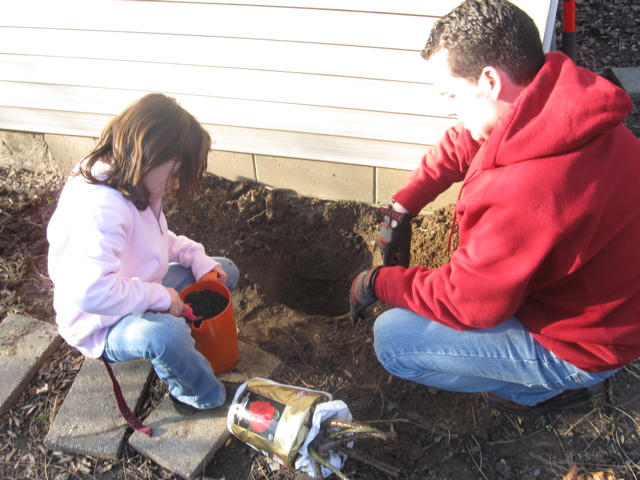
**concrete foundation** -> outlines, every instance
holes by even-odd
[[[290,190],[301,196],[309,196],[332,200],[351,200],[377,205],[388,205],[394,192],[405,184],[410,172],[406,170],[374,167],[370,166],[266,156],[212,150],[209,155],[208,172],[235,181],[250,181],[269,187]],[[0,131],[0,165],[36,170],[55,168],[66,173],[95,147],[97,139],[93,138],[61,135]],[[455,185],[432,203],[426,206],[425,210],[433,210],[455,202],[459,186]]]

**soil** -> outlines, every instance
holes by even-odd
[[[216,292],[208,290],[204,290],[199,292],[193,292],[187,295],[184,300],[192,309],[194,316],[199,317],[204,321],[215,317],[222,313],[226,309],[229,304],[229,300],[220,294]]]
[[[355,202],[291,196],[253,184],[206,177],[201,194],[191,206],[178,208],[168,204],[165,210],[170,229],[203,243],[210,254],[227,256],[236,262],[242,274],[232,298],[240,339],[278,357],[284,365],[274,379],[282,383],[325,391],[346,402],[355,419],[397,433],[395,442],[367,440],[359,448],[400,469],[404,479],[505,479],[542,480],[562,478],[574,464],[588,472],[612,470],[618,479],[640,478],[640,363],[634,362],[598,388],[595,399],[584,406],[527,420],[491,411],[479,395],[457,394],[429,388],[389,376],[378,363],[372,346],[373,319],[388,307],[379,302],[368,309],[364,319],[354,326],[345,315],[349,309],[348,289],[356,273],[381,262],[376,243],[382,216],[374,206]],[[42,442],[83,359],[65,344],[43,367],[11,411],[0,417],[0,478],[171,479],[178,478],[128,447],[118,462],[46,451]],[[65,176],[57,170],[34,171],[0,167],[0,320],[15,312],[54,323],[51,283],[47,275],[45,231]],[[607,2],[585,0],[578,2],[579,62],[604,75],[611,66],[638,66],[639,8],[634,0]],[[292,480],[297,476],[269,461],[233,437],[206,468],[202,478],[237,480]],[[446,264],[456,247],[456,235],[451,236],[452,205],[414,218],[413,224],[412,263],[435,267]],[[352,480],[391,478],[365,463],[349,459],[342,470]],[[149,412],[164,395],[163,385],[156,380],[143,409]],[[625,123],[640,136],[639,103]]]

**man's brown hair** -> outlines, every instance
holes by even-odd
[[[421,55],[427,60],[439,50],[447,51],[449,67],[452,74],[476,84],[479,77],[485,67],[490,66],[504,70],[516,84],[524,86],[531,82],[544,63],[544,53],[539,32],[534,22],[528,14],[515,5],[506,0],[466,0],[435,23]]]

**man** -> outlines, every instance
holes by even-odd
[[[377,266],[357,276],[351,288],[351,315],[354,322],[378,299],[394,307],[378,317],[374,327],[375,349],[382,366],[394,375],[426,385],[457,392],[481,392],[491,407],[525,417],[589,401],[597,385],[640,355],[640,187],[640,142],[622,123],[633,106],[627,94],[604,79],[572,63],[570,59],[557,51],[544,55],[538,31],[529,15],[505,0],[466,0],[434,25],[422,56],[432,65],[439,93],[449,98],[459,120],[425,156],[405,186],[394,195],[392,209],[387,211],[380,242],[384,266]],[[460,244],[445,267],[434,269],[409,265],[411,218],[455,182],[463,181],[455,212]]]

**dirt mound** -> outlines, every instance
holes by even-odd
[[[268,303],[282,304],[309,315],[337,316],[348,312],[349,306],[348,294],[351,283],[357,273],[380,261],[377,246],[379,227],[382,216],[375,207],[357,202],[321,200],[316,198],[288,196],[284,193],[268,190],[247,182],[234,183],[217,177],[209,177],[204,183],[202,191],[192,205],[180,209],[169,205],[166,211],[167,220],[172,229],[201,242],[209,253],[229,257],[238,265],[246,280],[257,286]],[[441,244],[448,239],[451,214],[451,210],[414,220],[417,228],[413,246],[415,262],[435,266],[448,261],[448,254]]]

